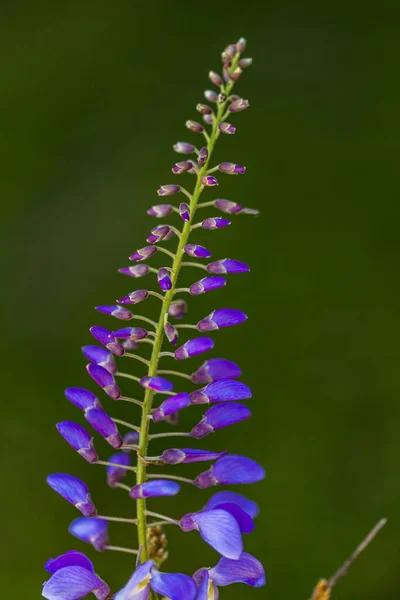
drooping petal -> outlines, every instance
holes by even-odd
[[[105,600],[108,596],[110,590],[106,584],[96,575],[92,572],[80,566],[70,566],[59,570],[43,585],[42,595],[48,600],[78,600],[85,597],[93,591],[99,600]]]
[[[192,437],[201,438],[212,432],[244,420],[250,417],[251,413],[247,406],[237,403],[229,403],[229,402],[216,405],[207,410],[200,422],[194,426],[191,432]]]
[[[115,400],[119,398],[121,394],[120,390],[112,374],[108,371],[102,367],[96,364],[90,363],[86,367],[89,374],[96,383],[101,386],[107,395]]]
[[[191,295],[200,295],[209,291],[223,287],[226,285],[226,281],[223,277],[217,276],[213,276],[209,277],[206,277],[191,285],[189,289]]]
[[[213,381],[218,381],[222,379],[235,379],[241,376],[242,373],[238,365],[231,361],[225,359],[215,358],[207,361],[194,373],[192,375],[192,381],[199,384],[204,383],[210,383]]]
[[[242,382],[232,379],[223,379],[210,383],[205,387],[190,394],[192,404],[201,404],[213,402],[220,402],[244,400],[251,398],[252,393],[249,387]]]
[[[212,508],[218,504],[222,502],[232,502],[236,504],[241,508],[253,519],[258,516],[259,512],[259,508],[257,503],[247,498],[243,495],[236,492],[228,491],[221,491],[216,493],[210,498],[205,506],[205,509]]]
[[[204,488],[220,484],[224,485],[233,484],[251,484],[262,480],[265,476],[265,471],[258,463],[251,459],[240,455],[228,454],[220,459],[205,472],[200,474],[196,479],[196,483],[199,487]]]
[[[82,351],[85,357],[90,361],[104,368],[112,374],[116,372],[117,368],[114,357],[113,357],[112,353],[105,348],[98,346],[92,345],[82,346]]]
[[[243,551],[238,560],[233,561],[223,557],[216,566],[209,570],[209,575],[217,586],[226,586],[235,583],[244,583],[253,587],[260,587],[264,585],[266,581],[264,569],[261,563],[253,556]]]
[[[108,523],[105,519],[79,517],[70,523],[68,530],[71,534],[77,538],[93,545],[95,549],[99,551],[103,550],[105,545],[107,545],[109,540],[108,533]]]
[[[129,494],[131,498],[135,499],[142,498],[153,497],[174,496],[180,492],[180,485],[175,481],[164,479],[155,479],[135,486],[131,489]]]
[[[242,262],[236,260],[228,259],[224,259],[207,264],[207,272],[215,274],[231,274],[249,272],[250,270],[249,266]]]
[[[91,408],[97,408],[102,409],[102,406],[95,394],[90,391],[83,388],[72,387],[66,389],[64,393],[67,399],[72,403],[76,405],[80,409],[85,411]]]
[[[197,325],[198,330],[204,332],[222,328],[239,324],[243,322],[247,319],[247,315],[241,311],[234,309],[217,309],[204,319],[201,320]]]
[[[101,305],[94,308],[100,312],[116,317],[121,320],[130,320],[133,318],[133,314],[127,309],[123,307],[116,305]]]
[[[189,406],[190,406],[190,398],[189,394],[185,392],[182,392],[166,399],[159,407],[155,409],[152,415],[152,419],[156,422],[164,420],[165,417],[173,414]]]
[[[92,427],[115,449],[119,449],[123,442],[122,438],[115,423],[108,415],[105,411],[98,409],[90,409],[85,413],[85,417]]]
[[[44,567],[46,571],[52,574],[62,568],[70,566],[79,566],[89,570],[94,573],[94,567],[92,563],[88,557],[80,551],[71,550],[54,559],[50,559],[45,563]]]
[[[238,559],[243,550],[243,544],[239,526],[236,520],[231,514],[224,510],[214,509],[215,510],[202,511],[192,514],[191,518],[202,538],[207,543],[223,556],[234,559]]]
[[[147,600],[150,594],[150,588],[151,572],[154,565],[154,560],[148,560],[137,568],[125,586],[118,592],[114,598],[114,600]]]
[[[175,351],[175,360],[183,360],[188,358],[208,351],[214,348],[214,339],[206,337],[195,338],[196,339],[189,340]]]
[[[236,520],[239,526],[241,532],[247,534],[251,533],[254,529],[254,525],[253,520],[239,505],[233,502],[221,502],[214,505],[213,508],[209,508],[208,510],[213,510],[217,509],[226,511],[230,513]]]
[[[140,384],[145,388],[148,388],[156,391],[163,392],[168,392],[172,391],[174,386],[172,382],[162,377],[156,376],[145,376],[140,380]]]
[[[57,429],[64,439],[86,460],[91,463],[97,462],[98,456],[93,444],[92,436],[80,425],[71,421],[63,421],[56,425]]]
[[[91,499],[89,491],[85,483],[77,477],[68,474],[60,473],[55,473],[48,476],[46,480],[50,487],[78,509],[84,516],[89,517],[94,516],[97,511]]]
[[[213,461],[225,455],[227,452],[215,452],[198,449],[184,448],[180,449],[169,449],[164,451],[159,459],[168,464],[192,463],[196,462]]]
[[[152,569],[150,585],[152,589],[157,593],[171,600],[195,600],[197,588],[192,578],[187,575],[176,573],[160,573],[155,567]]]
[[[124,349],[113,333],[107,329],[102,327],[94,326],[89,329],[93,337],[102,344],[110,351],[114,354],[121,357],[124,353]]]
[[[109,463],[113,463],[121,466],[121,467],[108,465],[106,468],[107,478],[107,482],[110,487],[115,487],[117,483],[121,482],[128,474],[128,470],[123,467],[131,465],[131,458],[129,454],[124,452],[120,452],[112,455],[108,460]],[[123,442],[126,443],[126,435]]]

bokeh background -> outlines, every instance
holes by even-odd
[[[172,182],[173,142],[198,139],[184,128],[186,118],[196,118],[195,106],[208,85],[208,69],[218,70],[222,47],[244,34],[255,61],[236,88],[251,102],[251,109],[235,117],[237,136],[222,138],[215,157],[248,165],[246,177],[222,177],[218,195],[261,209],[261,219],[237,218],[230,229],[196,235],[217,257],[230,256],[252,263],[250,275],[230,276],[228,288],[191,301],[189,314],[192,321],[223,305],[244,309],[251,317],[245,326],[217,333],[215,354],[238,361],[253,389],[253,419],[205,440],[203,446],[246,454],[262,462],[269,473],[265,481],[246,490],[263,508],[254,534],[246,540],[246,548],[265,562],[269,585],[259,591],[237,586],[222,591],[221,598],[307,598],[319,577],[331,575],[380,516],[388,516],[389,525],[336,588],[334,598],[395,600],[399,588],[400,412],[399,336],[400,326],[398,157],[399,143],[399,13],[395,3],[254,1],[221,3],[169,2],[3,2],[0,9],[1,135],[1,254],[3,263],[1,388],[2,500],[0,588],[4,597],[39,598],[45,560],[70,548],[92,551],[68,535],[67,524],[78,513],[44,484],[47,473],[66,470],[85,479],[102,513],[132,515],[135,507],[122,491],[106,490],[101,469],[87,466],[57,434],[54,424],[61,419],[80,419],[79,412],[62,397],[68,385],[90,386],[79,346],[90,342],[89,325],[111,323],[93,310],[94,305],[111,302],[136,286],[117,273],[154,223],[144,210],[157,201],[157,185]],[[170,531],[170,570],[190,571],[215,562],[217,556],[195,535]],[[116,588],[128,578],[133,561],[122,554],[95,555],[97,571]],[[153,503],[155,508],[176,516],[201,507],[209,493],[188,489],[177,498]],[[115,542],[135,546],[135,531],[113,528]],[[136,419],[136,411],[105,403],[115,413]],[[179,428],[188,427],[198,416],[186,415]],[[156,299],[141,310],[156,314]],[[201,472],[181,467],[180,474]],[[132,372],[141,373],[140,365],[131,364]]]

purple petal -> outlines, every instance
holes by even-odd
[[[193,244],[187,244],[183,249],[186,254],[193,257],[202,258],[209,258],[211,257],[211,253],[204,247],[199,245]]]
[[[219,130],[223,133],[228,134],[235,134],[236,130],[236,128],[232,125],[229,123],[225,122],[221,122],[219,126]]]
[[[201,177],[201,183],[205,186],[207,187],[216,186],[218,185],[218,181],[214,176],[208,175],[204,175],[206,176]]]
[[[209,101],[213,102],[217,102],[218,100],[218,94],[214,91],[210,90],[206,90],[204,93],[205,98]]]
[[[157,593],[171,600],[194,600],[196,596],[197,588],[195,583],[192,578],[187,575],[176,573],[167,573],[169,574],[160,573],[156,568],[152,568],[152,576],[150,584],[152,589]]]
[[[224,510],[230,513],[236,520],[239,526],[241,532],[247,534],[251,533],[254,529],[254,525],[253,520],[240,506],[233,502],[221,502],[216,504],[211,508],[207,509],[210,510],[217,509]]]
[[[85,597],[90,593],[97,591],[96,595],[99,600],[105,600],[108,596],[110,590],[104,582],[92,572],[79,566],[64,567],[58,571],[45,583],[41,594],[48,600],[78,600]]]
[[[188,204],[186,203],[181,203],[179,206],[179,213],[181,217],[184,222],[189,222],[190,220],[190,209]]]
[[[117,367],[114,358],[111,352],[104,348],[99,346],[90,345],[82,347],[82,351],[85,357],[92,362],[101,366],[111,373],[116,373]]]
[[[230,214],[234,214],[239,212],[241,211],[243,207],[239,204],[225,199],[216,199],[214,202],[214,206],[223,212]]]
[[[228,220],[220,217],[216,217],[212,218],[208,218],[206,219],[202,222],[202,226],[204,229],[213,230],[225,227],[230,225],[231,223],[232,222]]]
[[[155,479],[135,486],[131,489],[129,494],[132,499],[137,499],[151,497],[155,497],[174,496],[180,492],[180,485],[174,481],[163,479]]]
[[[139,327],[132,328],[122,328],[117,330],[112,333],[116,338],[123,339],[127,339],[140,340],[145,338],[148,336],[148,332],[146,329]]]
[[[102,409],[102,405],[96,396],[91,392],[83,388],[72,387],[66,389],[64,393],[67,399],[74,404],[79,408],[85,411],[91,408],[97,408]]]
[[[77,477],[68,474],[60,473],[56,473],[48,476],[46,480],[49,486],[58,493],[65,499],[76,507],[84,516],[89,517],[94,516],[97,511],[91,499],[89,491],[85,483]]]
[[[186,120],[186,127],[191,131],[201,133],[204,131],[204,127],[199,123],[192,120],[188,120],[187,122]]]
[[[240,98],[236,100],[230,104],[229,109],[230,112],[239,112],[247,108],[248,108],[249,104],[248,100],[247,100]]]
[[[236,163],[223,162],[218,165],[219,170],[224,173],[233,175],[240,174],[244,174],[246,170],[246,167],[235,164]]]
[[[225,274],[238,273],[249,272],[250,270],[247,264],[236,260],[228,259],[223,259],[218,261],[211,263],[207,265],[207,271],[211,273],[218,274]]]
[[[198,162],[200,167],[202,167],[206,164],[209,155],[208,150],[206,147],[204,147],[200,149],[198,156]],[[211,117],[212,119],[214,118],[212,117]]]
[[[258,516],[259,512],[259,507],[255,502],[236,492],[228,491],[222,491],[214,494],[209,500],[204,508],[207,509],[212,508],[218,504],[222,502],[228,502],[237,504],[244,511],[253,519]]]
[[[149,266],[144,264],[139,264],[137,265],[131,266],[118,269],[119,273],[133,277],[138,278],[142,277],[146,275],[150,272]]]
[[[178,153],[187,154],[194,153],[195,151],[195,146],[191,144],[184,142],[177,142],[173,147],[176,152]]]
[[[175,351],[175,360],[183,360],[188,358],[208,351],[214,348],[214,340],[210,338],[204,337],[189,340]]]
[[[205,331],[209,331],[239,324],[243,322],[247,319],[247,315],[241,311],[234,309],[217,309],[207,317],[199,322],[197,325],[198,330],[203,332]]]
[[[196,600],[218,600],[219,596],[218,588],[212,581],[208,573],[208,569],[202,568],[194,573],[193,577],[199,587],[197,593]]]
[[[165,239],[166,237],[170,232],[171,231],[169,226],[167,225],[159,225],[157,226],[151,230],[151,234],[149,236],[146,241],[151,244],[152,244],[156,243]]]
[[[97,409],[90,409],[85,413],[85,417],[91,425],[112,447],[116,449],[120,448],[122,444],[122,440],[117,427],[113,420],[102,410]]]
[[[168,215],[173,212],[173,206],[168,204],[158,204],[160,205],[155,205],[151,207],[151,208],[147,210],[147,214],[158,218],[167,216]]]
[[[97,311],[107,314],[111,315],[121,320],[129,320],[133,317],[132,313],[128,310],[124,308],[117,305],[107,306],[99,306],[95,307]]]
[[[121,468],[116,466],[106,466],[107,482],[110,487],[115,487],[116,483],[121,482],[125,478],[128,473],[128,470],[123,468],[125,466],[130,466],[131,462],[131,458],[130,455],[124,452],[120,452],[112,455],[108,460],[108,462],[116,464],[121,465]],[[124,438],[124,443],[126,443],[126,438]]]
[[[172,168],[172,172],[175,174],[180,174],[184,173],[188,171],[192,168],[192,163],[189,161],[183,161],[176,163]]]
[[[112,374],[104,368],[92,363],[91,363],[86,367],[89,374],[97,384],[101,386],[107,395],[116,400],[120,397],[121,393],[119,388]]]
[[[166,322],[164,326],[164,331],[167,338],[169,342],[175,345],[177,344],[178,336],[178,331],[173,325],[168,322]]]
[[[200,295],[211,290],[220,288],[226,285],[226,281],[223,277],[217,276],[212,276],[210,277],[206,277],[195,283],[191,285],[190,290],[190,295]]]
[[[239,381],[231,379],[223,379],[210,383],[205,387],[190,394],[192,404],[201,404],[213,402],[220,402],[246,400],[252,397],[252,393],[249,387],[243,383]]]
[[[157,246],[151,245],[142,248],[133,253],[129,258],[130,260],[138,262],[141,261],[146,260],[155,254],[158,250]]]
[[[209,574],[215,584],[221,587],[235,583],[244,583],[253,587],[262,587],[266,582],[264,569],[262,565],[256,558],[249,554],[243,552],[238,560],[233,561],[223,557],[216,566],[209,570]]]
[[[251,417],[251,413],[247,406],[237,403],[222,403],[214,406],[207,410],[200,422],[192,429],[191,434],[193,437],[200,438],[205,436],[212,432],[231,425]]]
[[[138,446],[139,444],[139,432],[133,431],[131,431],[126,434],[125,435],[123,439],[123,446]],[[125,448],[121,448],[126,452],[130,452],[130,450]]]
[[[108,533],[108,523],[105,519],[79,517],[70,523],[68,530],[70,533],[77,538],[93,545],[95,549],[99,551],[103,550],[105,545],[107,545],[109,540]]]
[[[49,559],[44,566],[46,571],[52,574],[61,569],[70,566],[79,566],[88,570],[94,573],[94,568],[92,563],[88,557],[84,554],[78,551],[72,550],[67,552],[54,559]]]
[[[80,454],[89,462],[92,463],[97,462],[98,456],[93,444],[93,440],[91,435],[84,428],[78,424],[70,421],[63,421],[56,425],[57,429],[64,439]]]
[[[160,187],[157,191],[158,196],[169,196],[177,193],[181,190],[180,186],[172,184],[167,184],[169,185],[164,185]]]
[[[182,319],[185,315],[187,312],[187,304],[185,300],[178,300],[171,303],[168,312],[169,315],[177,319]]]
[[[211,383],[212,381],[216,381],[227,378],[232,379],[240,377],[242,374],[240,368],[234,362],[223,359],[216,358],[206,361],[192,376],[192,381],[197,384],[206,383]]]
[[[118,356],[122,356],[124,353],[124,349],[115,337],[113,333],[107,329],[98,326],[90,327],[90,331],[93,337],[102,344],[110,351]]]
[[[169,271],[168,270],[164,268],[160,268],[157,276],[158,282],[162,291],[166,292],[170,290],[172,287],[172,282]]]
[[[190,398],[189,394],[185,392],[182,392],[166,399],[159,407],[155,409],[152,415],[152,419],[156,422],[164,420],[165,417],[173,414],[180,410],[190,406]]]
[[[246,457],[232,454],[233,455],[227,455],[218,460],[207,472],[201,474],[197,477],[196,482],[199,487],[207,487],[220,484],[226,485],[231,484],[248,484],[260,481],[265,478],[265,471],[258,463]]]
[[[163,392],[167,392],[172,391],[174,387],[173,383],[166,379],[162,377],[154,376],[145,376],[140,380],[140,384],[145,388],[148,388],[156,391]]]
[[[226,454],[226,452],[215,452],[198,449],[182,448],[184,449],[169,449],[164,451],[159,459],[168,464],[193,463],[197,462],[212,461],[216,460]]]
[[[114,598],[114,600],[147,600],[150,594],[150,588],[151,572],[154,566],[154,560],[148,560],[137,568],[125,586],[118,592]]]
[[[116,301],[122,304],[137,304],[147,299],[149,295],[148,291],[144,289],[140,289],[135,291],[128,295]]]
[[[235,518],[229,513],[224,510],[214,509],[216,510],[201,511],[193,514],[192,519],[196,524],[202,539],[223,556],[236,560],[239,558],[243,550],[243,544],[239,526]]]

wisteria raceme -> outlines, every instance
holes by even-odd
[[[90,332],[96,343],[82,346],[82,352],[88,361],[87,372],[104,396],[102,401],[90,390],[72,386],[65,391],[66,398],[82,412],[90,430],[73,421],[60,421],[57,430],[67,443],[89,463],[103,467],[107,486],[124,492],[136,505],[136,515],[102,517],[102,498],[97,496],[95,505],[85,482],[69,473],[53,473],[47,479],[49,486],[82,513],[68,526],[71,536],[101,552],[116,551],[136,555],[136,567],[115,592],[97,575],[91,561],[82,552],[71,550],[44,565],[50,576],[43,586],[42,595],[49,600],[78,600],[92,593],[99,600],[146,600],[160,597],[167,600],[217,600],[221,588],[237,582],[256,588],[265,584],[265,572],[259,560],[246,552],[244,536],[253,531],[258,508],[255,502],[239,493],[223,489],[185,513],[174,517],[154,511],[153,504],[180,493],[187,484],[206,491],[209,487],[257,483],[266,476],[263,467],[254,460],[225,449],[207,450],[196,446],[202,438],[250,418],[251,389],[241,381],[241,368],[229,359],[211,357],[185,371],[181,370],[181,363],[213,351],[216,342],[208,333],[242,324],[248,317],[238,308],[219,306],[197,322],[175,322],[187,318],[189,306],[185,299],[210,292],[217,298],[223,291],[213,292],[229,284],[229,275],[249,272],[249,266],[238,258],[211,258],[211,250],[191,239],[191,233],[226,228],[237,214],[257,215],[258,211],[231,200],[219,198],[200,202],[201,194],[210,195],[219,183],[214,172],[232,175],[245,173],[246,168],[233,162],[211,163],[214,147],[221,134],[235,135],[236,127],[229,121],[249,106],[249,102],[231,91],[251,60],[242,55],[247,45],[242,37],[236,44],[230,44],[223,50],[221,72],[209,71],[209,80],[218,89],[205,91],[204,96],[212,106],[199,102],[195,109],[203,116],[204,125],[189,118],[185,128],[201,137],[204,143],[176,142],[173,147],[176,153],[186,155],[172,166],[172,172],[184,184],[166,183],[156,189],[158,196],[177,196],[176,202],[155,204],[148,209],[147,215],[164,220],[144,237],[148,245],[141,246],[128,257],[136,264],[118,269],[133,280],[145,277],[149,284],[124,293],[114,304],[112,298],[95,308],[105,320],[111,317],[132,323],[90,327]],[[220,555],[213,567],[202,567],[191,575],[160,572],[160,568],[167,558],[165,526],[175,526],[185,534],[200,537]],[[138,533],[137,548],[113,546],[113,521],[128,524],[127,540],[131,539],[131,526],[136,524]],[[145,300],[162,304],[158,321],[127,309]],[[200,406],[187,431],[165,430],[178,421],[182,410],[192,415],[194,405]],[[208,468],[198,469],[191,478],[175,475],[175,465],[208,462]],[[94,440],[90,428],[114,449],[107,460],[100,459]],[[186,438],[184,444],[171,443],[154,457],[150,451],[151,441]],[[182,268],[196,272],[188,288],[179,287]],[[123,401],[132,414],[127,421],[114,414]],[[230,216],[199,215],[198,210],[208,207]],[[185,178],[196,179],[193,192],[185,188]],[[124,384],[133,387],[132,397],[125,392]],[[159,265],[146,264],[156,256]],[[171,250],[164,246],[170,241],[175,245]],[[175,360],[175,368],[163,364]]]

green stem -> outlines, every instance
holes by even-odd
[[[201,193],[204,188],[200,179],[207,173],[213,150],[220,133],[218,126],[223,120],[223,116],[229,101],[219,104],[218,112],[213,124],[212,131],[207,143],[208,155],[207,161],[198,173],[196,185],[192,195],[188,194],[190,201],[190,221],[186,222],[183,228],[176,253],[174,257],[171,274],[172,287],[164,296],[156,331],[156,336],[150,360],[148,372],[148,376],[156,376],[159,362],[164,332],[164,324],[168,317],[169,308],[174,296],[177,285],[177,281],[184,257],[183,247],[187,244],[192,227],[195,214]],[[144,483],[147,479],[146,466],[140,458],[148,455],[150,417],[154,394],[153,390],[147,389],[145,393],[140,430],[140,443],[136,477],[137,485]],[[141,560],[145,561],[149,559],[146,541],[146,499],[137,499],[137,506],[138,545],[142,547]],[[228,97],[235,82],[227,84],[224,91]],[[231,70],[232,72],[236,67],[241,54],[237,54],[232,65]]]

